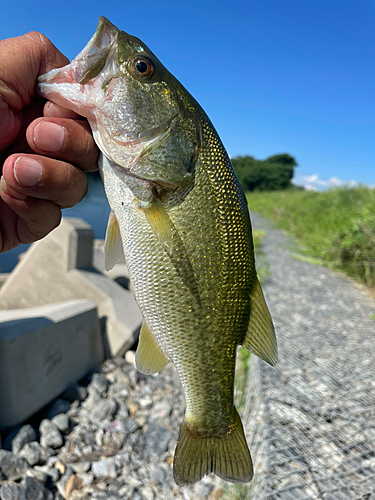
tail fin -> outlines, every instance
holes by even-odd
[[[216,474],[226,481],[237,483],[242,483],[249,482],[253,476],[253,470],[251,456],[246,441],[241,420],[235,409],[235,420],[234,427],[227,434],[217,437],[205,437],[192,435],[185,420],[181,424],[180,434],[174,458],[173,471],[175,483],[182,486],[194,483],[200,480],[203,476],[212,472]]]

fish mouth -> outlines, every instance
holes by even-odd
[[[44,75],[41,75],[38,79],[38,86],[39,92],[43,94],[48,85],[65,83],[72,84],[77,83],[83,85],[100,73],[104,66],[109,53],[117,39],[119,29],[103,16],[99,18],[98,25],[93,35],[82,51],[75,57],[71,63],[64,67],[53,70]]]

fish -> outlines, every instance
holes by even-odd
[[[110,268],[125,256],[135,297],[143,317],[135,359],[138,370],[146,374],[155,374],[172,361],[181,381],[186,407],[174,456],[173,473],[175,482],[182,486],[193,484],[211,472],[229,482],[246,483],[253,478],[253,466],[242,423],[234,404],[234,381],[237,346],[241,345],[271,365],[277,362],[277,345],[274,327],[256,272],[250,218],[246,200],[227,153],[213,125],[199,104],[141,40],[120,30],[105,18],[101,16],[96,31],[86,46],[70,64],[38,77],[38,92],[42,97],[70,109],[87,118],[100,151],[99,168],[111,210],[106,235],[106,267]]]

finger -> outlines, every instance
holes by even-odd
[[[93,138],[87,121],[83,120],[73,120],[65,118],[40,118],[33,121],[29,126],[26,133],[27,140],[31,148],[37,153],[59,159],[73,164],[86,171],[92,171],[97,170],[98,150]]]
[[[59,68],[69,63],[68,59],[54,46],[50,40],[40,33],[36,32],[30,32],[25,35],[0,41],[0,51],[2,55],[0,63],[0,69],[2,84],[0,93],[4,101],[16,112],[28,105],[35,94],[35,83],[38,76],[54,68]]]
[[[4,252],[19,245],[20,243],[25,244],[31,243],[40,239],[45,236],[59,225],[61,220],[61,211],[59,207],[52,202],[28,197],[24,200],[16,199],[6,193],[0,192],[0,196],[5,205],[1,207],[0,222],[2,236],[1,247],[0,251]]]
[[[51,102],[52,101],[47,101],[44,106],[44,108],[43,113],[45,117],[63,118],[76,119],[83,119],[82,117],[73,111],[63,107]]]
[[[86,176],[82,170],[68,163],[50,158],[37,155],[11,155],[5,162],[3,168],[3,182],[0,186],[1,190],[15,197],[32,197],[38,199],[51,201],[61,208],[66,208],[71,207],[80,202],[87,192],[88,186],[88,182]]]

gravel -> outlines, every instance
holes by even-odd
[[[374,341],[375,321],[371,317],[375,311],[375,302],[365,289],[351,280],[330,270],[293,257],[300,252],[297,245],[268,221],[256,214],[252,214],[253,226],[266,232],[262,247],[263,253],[259,260],[266,260],[271,274],[266,280],[263,288],[276,328],[279,347],[279,361],[274,368],[254,357],[251,358],[246,412],[248,435],[256,467],[252,499],[321,499],[342,500],[375,498],[375,463],[370,461],[375,456],[375,345]]]
[[[73,384],[62,396],[57,400],[41,415],[39,424],[27,425],[10,430],[3,443],[17,453],[0,449],[0,500],[37,499],[58,500],[69,499],[101,500],[134,499],[143,500],[175,498],[185,499],[206,498],[200,494],[214,489],[209,478],[203,481],[207,488],[198,487],[200,493],[195,492],[195,488],[178,488],[173,481],[172,472],[173,455],[184,410],[184,401],[179,380],[172,365],[168,366],[157,376],[144,376],[134,368],[134,352],[128,351],[126,359],[119,358],[107,360],[102,366],[100,373],[94,373],[90,379],[81,385]]]
[[[375,483],[375,373],[373,360],[375,321],[369,318],[374,312],[374,302],[356,284],[326,269],[292,258],[297,247],[282,233],[274,229],[269,222],[253,213],[254,226],[267,232],[263,245],[264,258],[268,262],[271,275],[265,280],[264,291],[276,326],[280,350],[279,363],[274,369],[254,356],[250,360],[247,398],[243,418],[254,462],[255,476],[251,486],[242,486],[238,497],[237,485],[228,487],[215,476],[209,476],[192,487],[178,488],[173,481],[172,472],[173,455],[185,406],[180,384],[173,366],[169,365],[155,376],[144,376],[134,368],[134,352],[129,351],[124,358],[106,360],[99,371],[77,384],[72,384],[36,421],[10,429],[0,450],[0,500],[38,499],[55,500],[146,500],[171,498],[189,500],[242,498],[267,499],[370,499]]]

